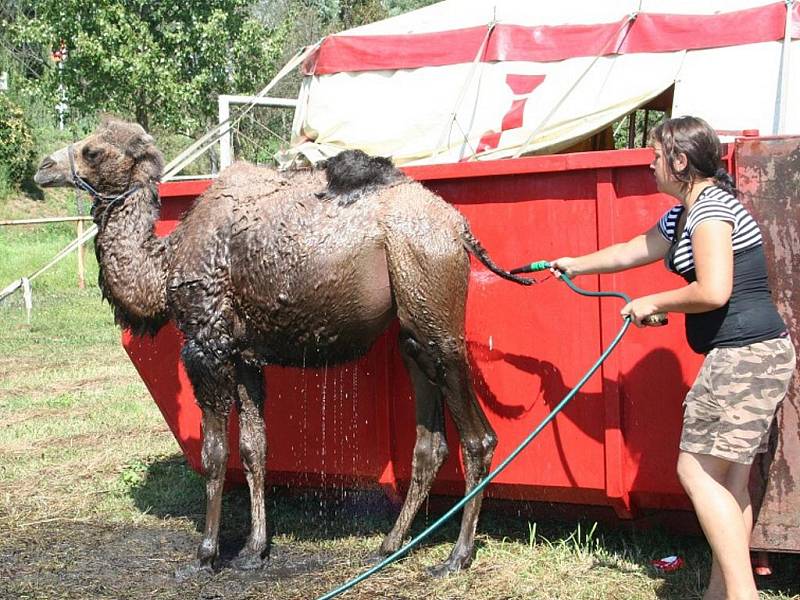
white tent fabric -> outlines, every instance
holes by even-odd
[[[410,13],[327,37],[307,65],[294,123],[291,149],[280,157],[285,165],[302,159],[314,163],[348,148],[359,148],[371,154],[389,156],[400,166],[491,159],[562,150],[598,131],[674,85],[672,115],[693,114],[704,118],[722,133],[756,128],[763,134],[800,133],[800,111],[786,109],[800,104],[800,4],[746,0],[613,0],[575,0],[569,3],[522,2],[515,0],[447,0]]]

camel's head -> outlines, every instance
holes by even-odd
[[[159,180],[163,167],[163,157],[155,146],[153,139],[140,125],[107,118],[96,131],[85,139],[63,148],[43,159],[34,178],[35,182],[42,187],[60,187],[77,185],[76,174],[100,194],[106,195],[121,194],[136,184],[145,185]]]

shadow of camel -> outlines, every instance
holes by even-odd
[[[267,510],[270,516],[271,538],[275,532],[288,533],[295,539],[306,540],[332,539],[352,535],[364,536],[390,531],[397,508],[379,487],[364,489],[337,488],[333,489],[298,488],[281,485],[269,487]],[[128,492],[139,510],[163,519],[183,519],[191,522],[196,531],[202,531],[205,523],[205,479],[190,468],[182,454],[154,459],[129,488]],[[233,557],[244,544],[250,529],[250,506],[248,489],[244,486],[236,486],[225,492],[224,496],[220,543],[221,557],[225,560]]]
[[[682,400],[690,386],[685,380],[680,361],[674,352],[665,348],[656,348],[645,355],[629,369],[620,373],[618,381],[604,380],[600,390],[618,389],[622,431],[627,451],[638,468],[631,487],[635,489],[638,476],[642,469],[648,472],[662,468],[653,465],[647,451],[650,446],[672,447],[670,452],[677,459],[678,436],[682,419]],[[492,390],[481,370],[481,363],[501,361],[519,370],[537,377],[540,383],[539,397],[550,410],[554,409],[572,389],[572,385],[566,383],[562,371],[553,363],[530,356],[508,353],[472,340],[469,344],[469,359],[475,388],[488,410],[504,419],[520,419],[536,405],[504,404]],[[595,420],[603,417],[602,406],[607,400],[604,392],[590,393],[579,391],[550,426],[554,428],[556,449],[567,477],[572,485],[578,485],[575,476],[572,472],[560,432],[560,419],[568,419],[586,435],[599,442],[603,442],[605,431]],[[597,407],[595,411],[583,410],[585,405]],[[663,451],[659,451],[657,458],[663,463]],[[662,433],[664,439],[654,440],[653,433],[657,436]],[[602,372],[602,366],[594,376]]]

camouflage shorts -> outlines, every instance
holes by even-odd
[[[710,455],[743,464],[751,464],[757,453],[766,451],[769,432],[776,410],[785,396],[795,365],[795,350],[789,338],[783,337],[736,348],[715,348],[708,353],[697,377],[684,402],[684,416],[680,447],[683,451]]]

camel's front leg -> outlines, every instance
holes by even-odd
[[[212,573],[218,553],[218,540],[221,512],[224,479],[229,453],[227,433],[228,414],[221,415],[209,409],[203,409],[202,428],[203,434],[202,465],[206,478],[206,518],[203,538],[197,549],[196,560],[177,570],[176,575],[180,580],[203,572]]]
[[[202,465],[207,478],[206,487],[206,497],[207,505],[204,535],[197,551],[197,558],[204,565],[211,566],[218,555],[218,539],[221,514],[223,487],[229,452],[227,431],[228,415],[219,415],[204,409],[203,420],[203,436]]]
[[[182,579],[200,572],[212,572],[218,553],[218,543],[224,479],[229,455],[228,434],[228,420],[235,393],[234,368],[232,363],[220,360],[213,351],[189,340],[182,349],[182,359],[193,387],[197,401],[202,410],[202,433],[203,437],[202,456],[202,466],[206,479],[206,517],[204,535],[198,548],[195,561],[178,571],[176,575]]]
[[[240,452],[250,492],[251,506],[251,530],[247,542],[236,558],[232,562],[232,567],[243,570],[250,570],[260,568],[267,545],[267,530],[265,500],[265,485],[266,453],[267,449],[265,427],[262,414],[264,397],[262,372],[260,368],[240,363],[237,367],[238,406],[240,429]]]

